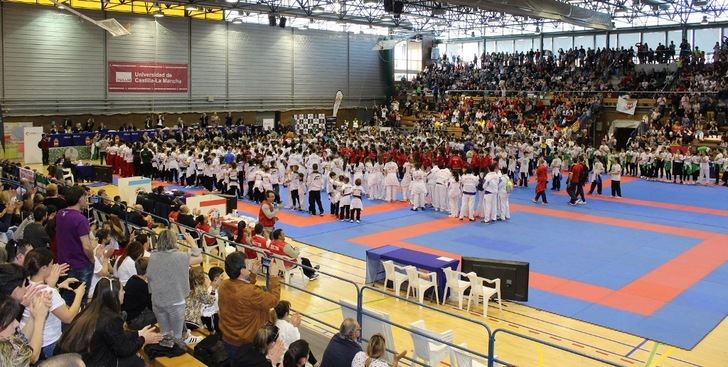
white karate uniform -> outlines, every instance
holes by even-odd
[[[460,185],[462,193],[462,201],[459,216],[460,220],[467,216],[470,220],[474,220],[475,211],[474,212],[478,181],[478,177],[469,173],[464,175],[460,179]]]
[[[507,175],[499,174],[498,189],[497,193],[498,205],[498,213],[497,215],[499,219],[504,220],[510,219],[510,215],[509,194],[507,190],[507,183],[509,179]]]
[[[484,216],[483,221],[486,222],[495,221],[497,218],[497,198],[498,184],[499,178],[498,173],[494,172],[489,172],[485,177],[484,188],[485,192],[484,197]]]
[[[410,185],[410,193],[411,199],[412,209],[418,209],[424,207],[425,203],[425,199],[427,192],[427,186],[424,181],[425,175],[424,171],[417,169],[412,174],[412,182]]]
[[[449,210],[448,199],[448,189],[447,185],[449,180],[452,176],[450,171],[447,167],[442,169],[438,170],[436,178],[435,194],[434,198],[433,205],[437,211],[442,211],[444,212]]]
[[[426,173],[426,185],[427,189],[426,202],[430,204],[430,205],[434,207],[434,199],[436,188],[436,178],[438,174],[439,169],[437,166],[433,166],[430,171]]]
[[[404,174],[400,184],[402,195],[403,196],[402,200],[406,202],[409,201],[409,197],[410,189],[409,187],[412,181],[411,166],[409,162],[404,163]]]
[[[397,178],[396,174],[398,170],[398,167],[396,163],[391,161],[384,164],[384,171],[387,173],[384,179],[385,193],[385,201],[390,202],[395,201],[396,191],[397,187],[399,187],[399,181]]]
[[[459,211],[458,208],[458,204],[461,199],[462,193],[461,186],[460,182],[455,179],[453,175],[448,179],[447,188],[447,199],[449,210],[449,217],[453,218],[457,217]]]
[[[698,182],[704,184],[708,184],[710,181],[710,160],[708,156],[704,156],[700,157]]]

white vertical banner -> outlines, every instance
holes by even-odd
[[[262,126],[264,131],[274,130],[275,126],[275,119],[269,118],[264,118],[262,121],[263,125]]]
[[[343,99],[343,94],[341,90],[338,90],[335,96],[335,100],[333,108],[333,114],[332,116],[336,117],[342,101]]]
[[[28,164],[42,163],[42,151],[37,144],[41,141],[43,133],[43,127],[23,127],[23,139],[24,149],[23,147],[24,154],[23,161]]]
[[[634,115],[636,110],[637,103],[637,99],[629,99],[629,96],[625,95],[626,96],[620,96],[617,101],[616,110],[619,112],[625,113],[630,115]]]

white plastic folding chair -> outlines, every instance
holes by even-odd
[[[390,260],[382,261],[383,266],[385,270],[385,278],[384,285],[386,290],[390,280],[393,284],[393,287],[396,293],[398,294],[403,283],[408,281],[408,277],[404,272],[406,268],[395,264]]]
[[[462,309],[462,305],[464,297],[465,292],[470,286],[470,282],[462,279],[465,274],[456,270],[447,267],[443,269],[446,279],[446,284],[443,296],[442,304],[444,305],[447,301],[448,291],[450,291],[451,296],[456,296],[458,301],[458,309]]]
[[[389,314],[381,312],[362,306],[363,315],[361,329],[361,338],[365,340],[370,340],[373,335],[380,334],[385,338],[387,352],[385,354],[385,359],[390,362],[393,361],[393,353],[388,351],[396,351]],[[357,319],[356,304],[345,300],[340,300],[343,318],[348,318]]]
[[[476,304],[480,302],[480,297],[483,297],[483,316],[487,317],[489,299],[495,295],[498,297],[499,308],[502,312],[502,305],[500,297],[500,279],[497,278],[493,280],[479,277],[473,272],[466,274],[470,282],[470,291],[467,310],[470,311],[470,307],[473,300],[474,300]],[[484,283],[494,284],[494,287],[486,286]]]
[[[427,330],[425,326],[424,320],[419,320],[410,324],[411,328],[415,331],[428,336],[423,336],[413,332],[409,332],[413,341],[414,349],[412,358],[416,361],[420,360],[429,366],[438,366],[444,360],[450,357],[450,347],[435,340],[434,338],[452,343],[454,335],[452,330],[448,330],[442,333],[438,333]]]
[[[305,275],[300,267],[295,266],[288,268],[285,266],[285,262],[282,260],[277,258],[273,258],[271,263],[275,263],[279,269],[281,269],[283,273],[284,282],[289,284],[293,284],[294,280],[297,282],[300,282],[299,285],[305,285],[308,279]],[[298,277],[299,279],[293,279]]]
[[[202,237],[201,241],[204,252],[209,255],[213,255],[213,249],[216,256],[221,257],[221,251],[225,251],[223,246],[221,249],[220,242],[216,240],[214,244],[208,246],[206,239],[209,238],[215,238],[207,235],[203,234],[202,233]],[[209,263],[211,256],[204,256],[206,266],[210,264]]]
[[[439,303],[439,298],[437,286],[437,274],[434,272],[430,272],[425,274],[418,271],[418,269],[413,266],[407,266],[405,268],[408,280],[407,299],[412,291],[413,296],[417,296],[420,303],[424,303],[424,294],[429,288],[434,288],[435,303]],[[427,279],[423,279],[421,275],[426,275]]]
[[[487,361],[485,361],[478,357],[466,351],[455,348],[450,348],[450,354],[451,366],[456,367],[484,367],[487,365]],[[458,344],[460,347],[467,348],[467,343]]]
[[[62,177],[63,181],[70,181],[71,185],[74,185],[75,183],[75,179],[71,169],[69,168],[62,168],[62,173],[63,173]]]

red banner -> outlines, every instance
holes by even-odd
[[[188,91],[188,64],[180,64],[145,63],[109,61],[108,64],[108,92],[150,92],[183,93]]]

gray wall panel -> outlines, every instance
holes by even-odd
[[[372,49],[378,41],[376,36],[367,35],[349,34],[349,40],[350,44],[349,49],[349,65],[350,69],[349,76],[349,97],[353,99],[382,96],[386,94],[386,84],[384,79],[386,76],[384,65],[379,58],[379,52]]]
[[[348,94],[347,87],[347,65],[348,61],[347,50],[347,33],[328,32],[313,30],[294,30],[294,97],[329,97],[333,100],[337,90],[341,89],[345,96]]]
[[[227,89],[226,82],[226,57],[227,39],[226,34],[227,30],[226,24],[222,22],[214,22],[199,20],[192,20],[191,29],[191,94],[193,98],[199,97],[204,98],[211,96],[217,98],[225,98]]]
[[[93,19],[114,18],[131,31],[131,36],[112,37],[101,29],[69,13],[48,7],[3,3],[0,15],[0,37],[3,46],[0,50],[0,86],[4,92],[2,101],[9,115],[152,112],[197,112],[221,110],[282,110],[329,107],[337,90],[341,89],[345,96],[344,105],[370,105],[385,95],[386,78],[378,53],[370,50],[377,38],[373,36],[248,24],[240,25],[173,17],[158,19],[149,16],[111,12],[87,12]],[[106,79],[107,61],[153,62],[189,64],[188,93],[107,93]]]
[[[73,15],[48,8],[23,6],[8,6],[4,4],[2,32],[4,54],[3,79],[6,98],[61,99],[71,99],[97,97],[104,91],[103,44],[103,31]]]
[[[292,85],[291,70],[293,66],[291,58],[292,40],[291,30],[263,25],[254,25],[250,24],[236,25],[231,24],[228,29],[229,71],[229,98],[244,97],[261,97],[290,98]]]

